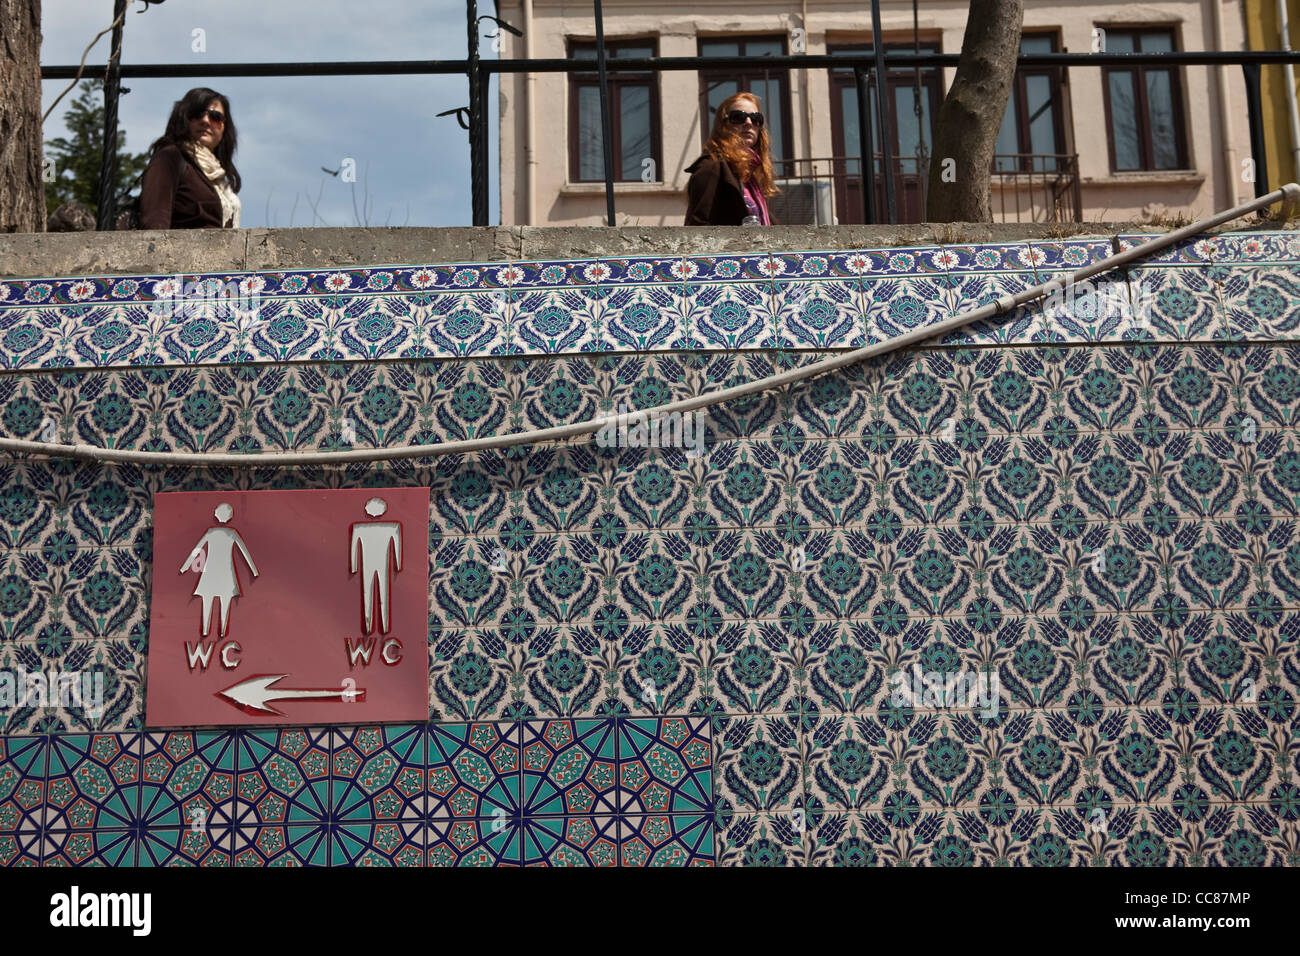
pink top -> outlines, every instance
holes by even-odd
[[[770,218],[764,196],[751,175],[743,184],[742,191],[748,214],[756,216],[761,225],[771,225]],[[756,165],[761,164],[761,159],[755,151],[750,149],[750,154]]]

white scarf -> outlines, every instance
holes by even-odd
[[[192,141],[186,141],[185,146],[217,193],[221,203],[223,226],[230,221],[234,229],[239,227],[241,207],[242,203],[226,179],[226,172],[213,152],[207,147]]]

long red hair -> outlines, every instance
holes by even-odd
[[[760,157],[756,165],[737,127],[728,122],[727,115],[733,109],[748,109],[747,105],[737,105],[746,100],[753,101],[758,111],[763,112],[760,97],[748,92],[738,92],[725,99],[717,109],[709,140],[706,146],[707,152],[719,161],[727,163],[742,184],[752,176],[764,197],[772,197],[779,189],[774,185],[770,149],[770,138],[766,123],[760,128],[754,150]]]

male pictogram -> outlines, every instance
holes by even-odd
[[[220,637],[226,637],[231,606],[233,599],[241,594],[233,556],[235,546],[239,548],[254,577],[258,576],[258,570],[243,540],[234,528],[223,527],[233,516],[233,507],[223,501],[213,512],[220,525],[208,529],[181,566],[180,574],[192,569],[200,575],[193,594],[201,597],[202,605],[201,633],[205,638],[209,635],[212,601],[216,597],[220,614]]]
[[[350,546],[350,573],[361,572],[363,634],[374,633],[374,590],[378,588],[381,632],[388,633],[390,629],[389,602],[391,572],[399,572],[402,567],[401,523],[390,521],[355,522],[351,527]],[[376,519],[387,511],[387,504],[381,497],[370,498],[365,505],[365,512]]]

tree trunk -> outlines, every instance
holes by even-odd
[[[926,220],[934,222],[991,222],[990,175],[996,141],[1006,109],[1018,57],[1023,15],[1023,0],[971,0],[956,76],[936,117],[936,130],[929,174]]]
[[[44,232],[45,208],[42,172],[43,135],[41,113],[40,51],[40,0],[0,0],[0,88],[4,92],[0,97],[0,232]]]

